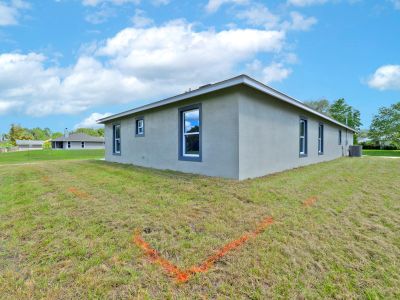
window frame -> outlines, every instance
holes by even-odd
[[[135,137],[144,137],[145,135],[145,125],[144,116],[140,116],[142,117],[137,117],[135,120]],[[143,132],[139,133],[139,127],[138,125],[141,120],[142,122],[142,131]]]
[[[71,142],[69,140],[67,143],[67,148],[70,149],[71,147]]]
[[[121,155],[122,146],[121,129],[121,124],[119,123],[115,123],[117,124],[113,124],[113,155]],[[120,135],[119,139],[119,143],[120,147],[119,152],[116,151],[116,139],[117,141],[116,134],[116,128],[119,127],[119,135]]]
[[[306,117],[300,116],[299,121],[299,157],[307,157],[308,155],[308,120]],[[301,127],[302,121],[305,125],[304,126],[304,136],[301,135]],[[304,139],[304,149],[303,153],[301,150],[302,146],[302,139]]]
[[[318,155],[323,155],[324,153],[324,124],[320,122],[318,125]]]
[[[84,149],[85,147],[85,142],[83,140],[81,143],[81,148]]]
[[[338,137],[338,145],[342,145],[342,131],[340,128],[338,131],[339,136]]]
[[[178,133],[179,131],[178,138],[178,145],[179,149],[178,154],[178,159],[180,160],[187,161],[202,162],[202,107],[201,103],[197,103],[199,104],[195,104],[179,108],[178,111]],[[198,110],[199,112],[199,154],[197,155],[192,155],[184,154],[184,149],[185,145],[184,140],[185,135],[184,132],[184,113],[193,110]]]

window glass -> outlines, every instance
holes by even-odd
[[[183,152],[182,150],[184,156],[193,156],[198,157],[200,154],[200,113],[199,109],[196,109],[183,112],[183,142],[182,140]]]
[[[323,131],[324,127],[323,124],[319,124],[318,139],[318,151],[319,153],[323,153]]]
[[[114,153],[119,154],[121,151],[121,140],[120,129],[120,125],[114,125]]]
[[[140,119],[136,121],[136,134],[142,135],[144,132],[144,120],[142,119]]]
[[[300,147],[299,152],[302,156],[303,155],[307,154],[307,120],[303,119],[300,119],[300,132],[299,143]]]
[[[343,131],[339,130],[339,145],[342,145],[342,132]]]

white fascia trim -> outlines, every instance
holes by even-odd
[[[263,84],[246,75],[239,75],[239,76],[226,80],[185,93],[152,103],[130,110],[120,113],[98,120],[97,122],[103,124],[109,121],[147,110],[155,108],[177,102],[223,89],[242,84],[249,86],[290,104],[320,117],[338,125],[351,131],[356,132],[354,129],[323,114],[318,112],[299,101],[289,96]]]

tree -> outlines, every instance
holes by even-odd
[[[28,131],[24,128],[17,124],[12,124],[10,128],[9,133],[7,136],[11,143],[15,146],[16,144],[16,140],[29,140],[33,139],[33,135]]]
[[[104,135],[104,128],[95,129],[91,128],[79,128],[72,132],[75,133],[84,133],[88,135],[99,137],[103,137]]]
[[[369,135],[371,139],[378,142],[382,145],[387,142],[391,143],[400,148],[400,101],[399,103],[394,104],[389,107],[381,107],[378,112],[378,114],[374,116],[370,128]]]
[[[350,127],[353,128],[358,131],[360,130],[360,126],[362,125],[361,121],[360,112],[352,107],[353,106],[348,105],[343,98],[341,98],[333,102],[329,109],[329,115],[336,120],[344,124],[346,124]],[[357,134],[354,134],[354,144],[357,144]]]
[[[329,114],[329,111],[330,105],[329,101],[325,99],[320,99],[322,100],[312,101],[306,101],[305,104],[317,111],[327,115]]]
[[[53,139],[63,136],[63,133],[59,132],[54,132],[53,134],[52,132],[51,139]]]

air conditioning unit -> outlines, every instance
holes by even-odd
[[[352,157],[361,157],[362,155],[362,146],[360,145],[352,145],[354,146],[349,146],[349,156]]]

